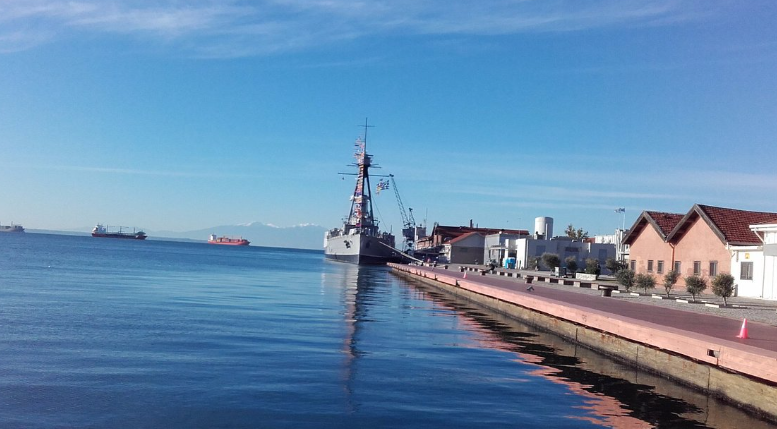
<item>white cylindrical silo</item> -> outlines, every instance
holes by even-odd
[[[542,236],[546,240],[550,240],[553,236],[553,218],[549,217],[536,217],[535,220],[535,236]]]

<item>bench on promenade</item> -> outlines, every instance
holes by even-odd
[[[598,285],[598,290],[602,291],[601,292],[601,296],[606,297],[610,297],[612,293],[613,290],[617,290],[618,288],[617,286],[605,285]]]

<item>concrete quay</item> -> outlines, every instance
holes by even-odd
[[[614,286],[592,282],[575,284],[575,280],[518,272],[490,271],[474,266],[432,266],[389,264],[395,274],[426,283],[526,323],[549,331],[626,363],[653,372],[721,398],[777,422],[777,326],[748,321],[749,339],[737,339],[742,320],[694,311],[678,305],[671,307],[646,304],[610,297],[590,288],[605,288]],[[579,293],[580,288],[587,288],[589,293]],[[531,285],[527,281],[527,275],[532,275]]]

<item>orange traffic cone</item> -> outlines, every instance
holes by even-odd
[[[466,279],[467,275],[466,270],[463,275],[463,278]]]
[[[747,319],[745,318],[744,317],[740,332],[737,338],[743,339],[747,339],[749,338],[748,334],[747,323]]]

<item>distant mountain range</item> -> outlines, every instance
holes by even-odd
[[[175,231],[157,231],[145,230],[149,240],[160,239],[207,241],[211,233],[218,236],[241,237],[248,239],[252,245],[258,246],[305,249],[314,249],[319,250],[323,249],[323,239],[326,228],[315,225],[301,225],[289,227],[279,227],[258,222],[253,222],[249,224],[237,225],[224,225],[196,230],[179,232]],[[80,235],[91,231],[92,227],[75,229],[67,231],[27,230],[31,232],[44,232],[74,234]]]

